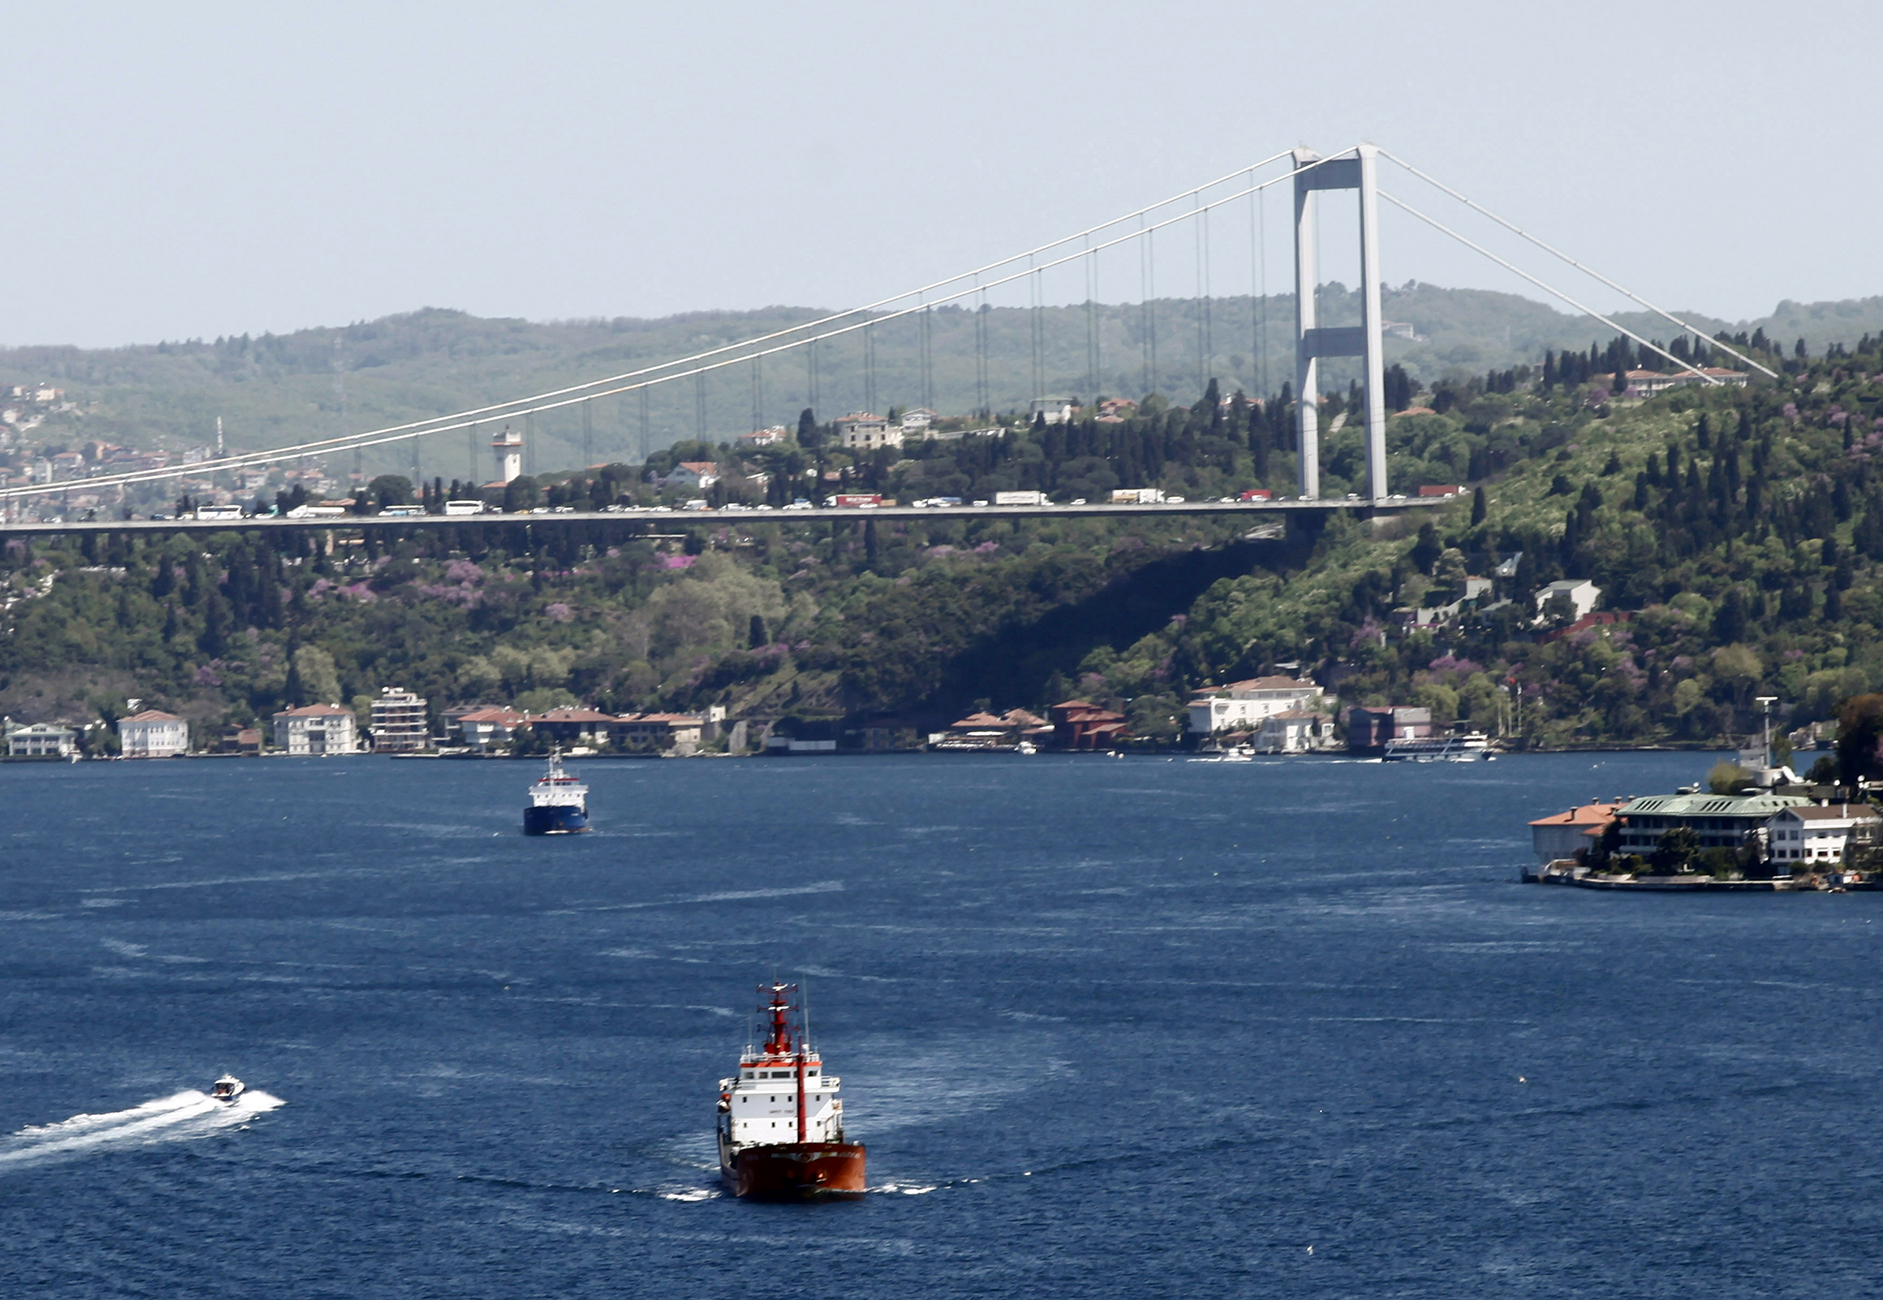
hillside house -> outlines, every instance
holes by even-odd
[[[892,427],[886,418],[867,412],[854,412],[834,422],[842,445],[847,450],[870,451],[885,447],[901,448],[905,431],[900,425]]]
[[[664,478],[665,486],[706,489],[720,480],[720,466],[715,462],[684,462],[675,466]]]
[[[1572,621],[1579,620],[1593,611],[1600,598],[1601,589],[1588,579],[1563,579],[1548,584],[1535,593],[1535,605],[1539,619],[1548,611],[1551,600],[1560,595],[1568,597],[1573,609]]]

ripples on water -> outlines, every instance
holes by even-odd
[[[597,833],[534,841],[515,833],[528,766],[360,760],[9,766],[0,771],[11,820],[0,886],[0,1295],[703,1295],[742,1287],[825,1295],[1874,1295],[1879,1170],[1866,1117],[1879,1066],[1876,895],[1629,898],[1515,885],[1530,819],[1594,796],[1668,789],[1703,772],[1708,755],[1555,756],[1470,766],[979,757],[588,764]],[[814,1029],[844,1086],[852,1134],[870,1144],[870,1196],[850,1205],[764,1207],[720,1196],[711,1137],[714,1084],[736,1061],[756,983],[809,973]],[[193,1091],[227,1069],[256,1088],[232,1109]]]

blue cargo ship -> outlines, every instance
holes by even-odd
[[[588,823],[586,800],[588,788],[573,775],[563,771],[559,752],[552,752],[547,770],[531,787],[529,805],[524,808],[524,832],[531,835],[568,834],[586,831]]]

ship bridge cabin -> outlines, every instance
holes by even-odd
[[[795,1055],[768,1055],[748,1052],[742,1056],[738,1078],[721,1080],[721,1125],[734,1145],[842,1141],[842,1101],[837,1097],[840,1079],[822,1074],[820,1055],[810,1050],[803,1057],[804,1101],[802,1138],[798,1130],[800,1117],[798,1092],[799,1062]]]

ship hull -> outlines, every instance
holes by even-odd
[[[524,834],[531,835],[571,834],[586,831],[588,824],[588,818],[585,807],[566,805],[532,806],[524,808]]]
[[[721,1176],[728,1193],[738,1197],[771,1200],[805,1200],[861,1197],[865,1192],[865,1148],[862,1144],[814,1142],[747,1147],[735,1152],[721,1151]]]

